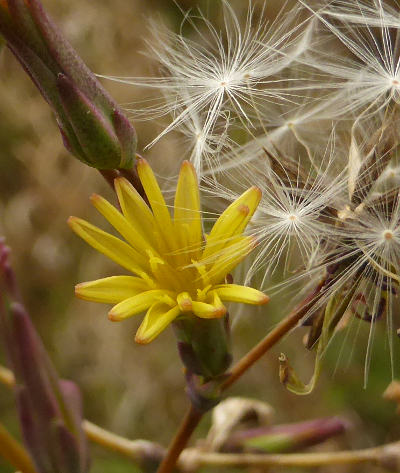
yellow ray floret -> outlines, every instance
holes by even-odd
[[[266,304],[270,298],[256,289],[233,284],[224,284],[225,277],[251,251],[255,244],[254,238],[242,235],[256,209],[261,197],[260,189],[254,187],[249,189],[225,210],[217,220],[205,243],[203,238],[198,181],[193,166],[188,162],[182,163],[177,186],[172,217],[152,170],[145,159],[140,159],[137,164],[138,174],[144,189],[149,206],[125,178],[115,179],[115,188],[120,206],[121,212],[100,196],[94,195],[91,200],[96,209],[107,219],[124,240],[116,237],[79,218],[70,217],[69,222],[72,229],[91,246],[131,272],[135,276],[115,276],[76,285],[76,295],[83,299],[96,302],[115,304],[109,313],[110,320],[119,321],[147,311],[136,335],[136,342],[149,343],[178,317],[220,318],[226,314],[225,302],[239,302],[255,305]]]

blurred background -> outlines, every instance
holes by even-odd
[[[149,347],[134,344],[133,338],[139,321],[133,318],[121,325],[108,322],[106,306],[76,300],[73,291],[75,283],[115,274],[114,265],[71,233],[65,221],[72,214],[104,225],[89,203],[89,196],[95,191],[114,201],[112,193],[98,172],[81,164],[67,153],[63,147],[52,113],[19,65],[7,50],[0,52],[0,234],[4,235],[12,249],[12,256],[27,307],[61,376],[76,381],[83,391],[86,418],[119,434],[132,438],[144,438],[167,444],[182,417],[187,405],[181,368],[171,332],[167,331]],[[367,388],[362,388],[367,327],[357,340],[351,337],[335,340],[328,352],[324,372],[315,391],[309,397],[296,397],[280,385],[278,377],[278,355],[284,351],[305,379],[312,374],[314,354],[305,351],[302,341],[305,331],[292,334],[264,358],[231,390],[230,394],[254,398],[270,403],[274,410],[276,423],[300,421],[328,415],[344,415],[353,425],[353,429],[341,437],[321,446],[320,450],[363,448],[400,438],[400,424],[393,404],[382,399],[382,394],[391,380],[387,341],[384,331],[377,330],[375,348]],[[200,5],[197,1],[141,0],[42,0],[74,46],[93,71],[100,74],[119,76],[150,76],[155,66],[145,52],[149,37],[148,22],[150,18],[166,23],[171,29],[178,30],[182,17],[179,7],[185,10]],[[236,358],[247,351],[279,320],[282,301],[275,298],[268,307],[257,311],[246,310],[234,323],[233,341]],[[174,138],[166,138],[146,155],[160,175],[169,175],[176,170],[183,152]],[[93,446],[93,473],[109,472],[119,473],[135,471],[128,460]],[[102,82],[118,102],[127,107],[140,98],[143,91],[111,81]],[[18,433],[13,400],[7,389],[0,386],[0,417],[13,432]],[[160,130],[159,122],[135,122],[139,138],[139,152]],[[217,22],[220,14],[216,1],[200,2],[203,11]],[[231,1],[239,16],[246,17],[247,1]],[[272,18],[279,11],[281,1],[268,1],[268,13]],[[207,416],[196,434],[198,439],[207,432],[210,420]],[[381,472],[377,466],[362,467],[365,472]],[[0,462],[0,473],[13,471]],[[345,472],[360,471],[357,466],[339,470]],[[339,469],[325,467],[320,470],[328,473]]]

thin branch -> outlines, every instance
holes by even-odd
[[[166,455],[156,473],[169,473],[173,471],[180,455],[201,419],[204,413],[197,410],[191,405],[184,418],[178,431],[172,441],[168,449],[167,455]]]
[[[357,464],[364,463],[379,463],[391,465],[395,472],[400,465],[400,442],[396,442],[377,447],[351,451],[341,451],[322,453],[301,453],[279,454],[255,454],[243,453],[235,454],[206,452],[195,449],[188,449],[183,452],[180,461],[180,466],[189,470],[198,468],[202,466],[233,467],[264,467],[275,466],[298,467],[317,467],[329,465]]]
[[[149,205],[148,199],[146,194],[143,188],[143,186],[139,178],[135,167],[131,169],[120,169],[118,170],[121,176],[125,177],[134,187],[138,192],[140,196],[144,199],[147,204]],[[136,156],[139,157],[139,155]]]
[[[233,368],[229,376],[222,385],[220,389],[225,390],[233,384],[254,364],[271,348],[295,327],[304,316],[312,303],[315,299],[316,294],[318,294],[322,285],[322,281],[313,292],[303,301],[290,312],[288,316],[281,321],[255,346],[241,359],[236,364]]]
[[[116,170],[111,169],[109,170],[99,170],[100,173],[112,189],[113,191],[114,189],[114,179],[120,176],[120,173]]]
[[[226,390],[233,384],[254,364],[271,348],[287,334],[291,329],[295,327],[303,315],[302,311],[294,310],[288,317],[284,319],[263,339],[246,354],[243,358],[239,360],[233,368],[229,376],[222,385],[222,390]]]
[[[165,450],[161,445],[145,440],[130,440],[124,437],[118,435],[100,427],[93,423],[87,420],[84,420],[82,425],[88,439],[107,449],[128,457],[138,462],[140,462],[146,458],[150,458],[161,461],[165,454]]]

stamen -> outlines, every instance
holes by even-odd
[[[154,255],[150,250],[147,250],[146,253],[148,254],[150,267],[153,274],[156,274],[159,266],[161,265],[165,265],[165,261],[159,257]]]
[[[212,286],[211,284],[202,289],[197,289],[197,300],[200,301],[204,301],[206,298],[208,292]]]
[[[205,264],[201,264],[194,260],[192,260],[192,263],[194,267],[197,271],[201,279],[203,286],[205,287],[211,284],[210,283],[209,275],[206,268]]]

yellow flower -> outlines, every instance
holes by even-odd
[[[77,217],[70,217],[69,222],[72,229],[91,246],[131,272],[134,276],[121,275],[78,284],[76,288],[76,295],[85,300],[115,304],[109,313],[111,321],[119,321],[147,311],[134,339],[139,343],[149,343],[176,318],[185,314],[191,314],[203,318],[217,318],[226,315],[225,300],[250,304],[265,304],[270,299],[258,290],[234,284],[225,284],[225,277],[254,248],[254,238],[242,235],[260,200],[261,192],[255,187],[249,189],[223,212],[214,225],[204,244],[203,236],[199,192],[196,174],[192,165],[188,162],[182,163],[176,191],[172,218],[150,166],[143,158],[137,164],[138,173],[149,203],[149,207],[131,184],[125,178],[116,178],[115,185],[122,213],[100,196],[93,195],[91,201],[96,208],[123,237],[124,241]]]

